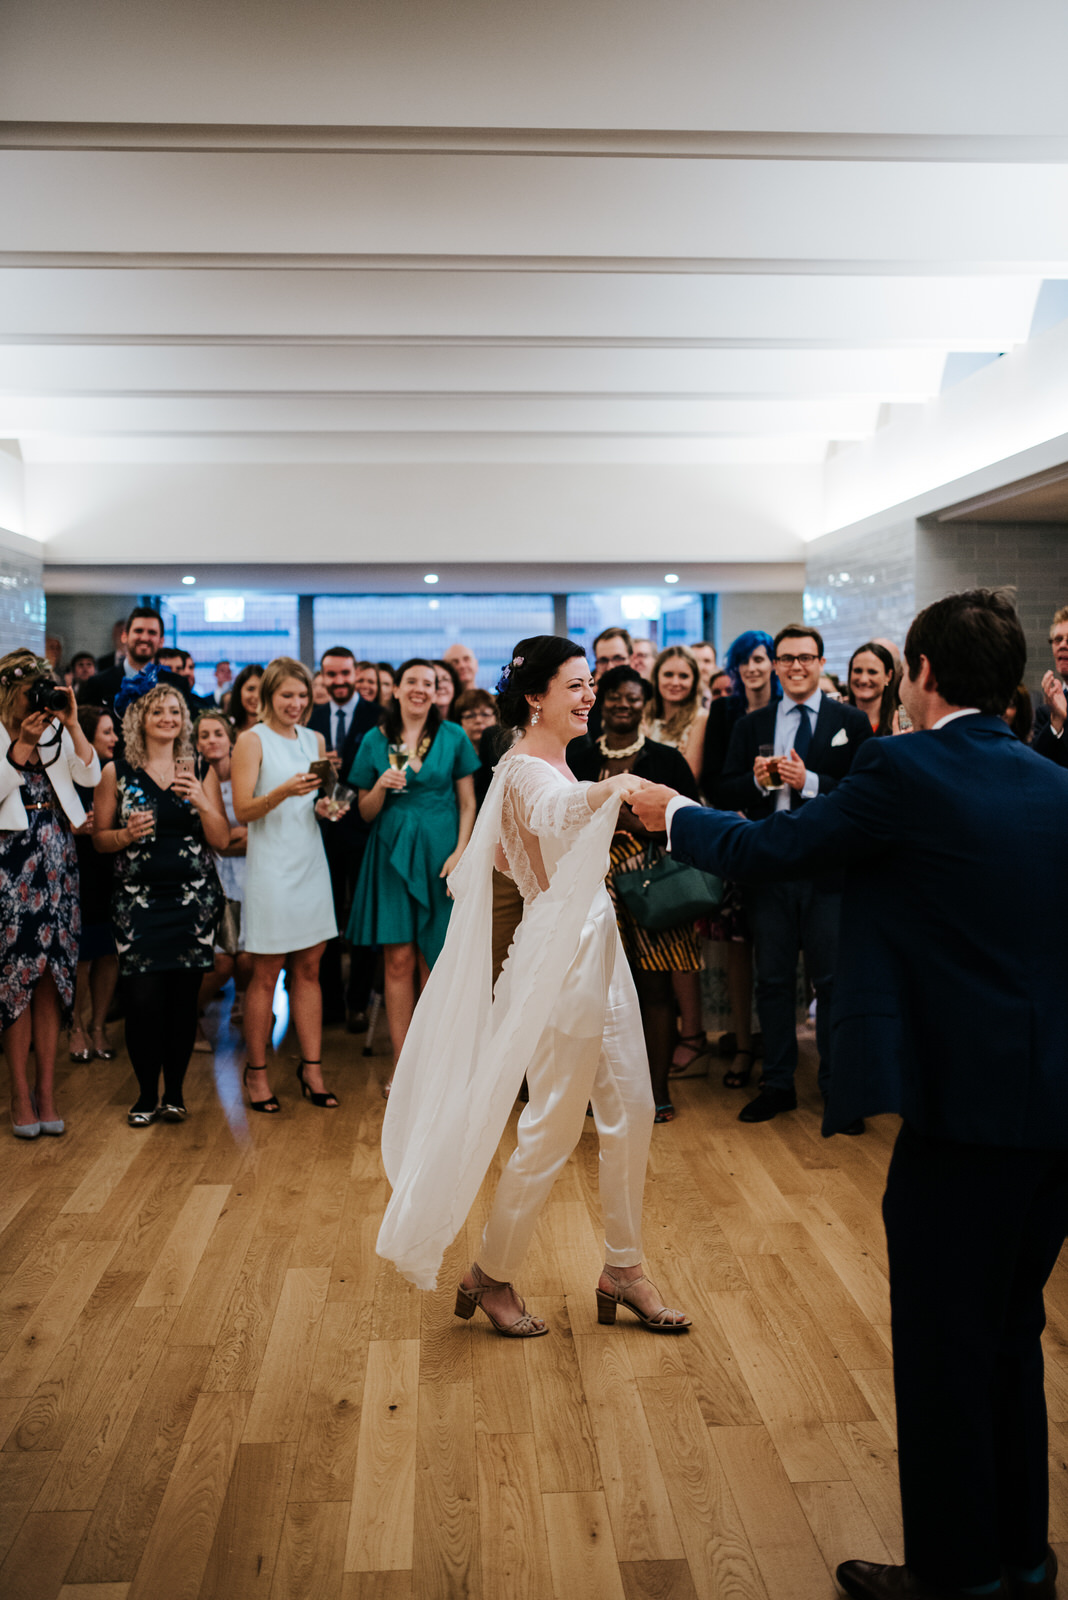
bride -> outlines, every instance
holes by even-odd
[[[434,1288],[444,1251],[462,1227],[496,1151],[524,1075],[530,1096],[518,1122],[518,1144],[499,1182],[477,1259],[459,1283],[455,1314],[468,1319],[479,1305],[500,1335],[530,1338],[547,1332],[545,1321],[529,1313],[512,1287],[548,1193],[582,1134],[587,1105],[591,1103],[600,1145],[600,1188],[606,1231],[605,1265],[596,1289],[599,1322],[612,1323],[621,1304],[655,1332],[679,1333],[691,1326],[687,1316],[665,1307],[641,1268],[640,1217],[653,1107],[637,999],[603,880],[619,805],[644,784],[627,773],[596,783],[575,783],[565,761],[566,744],[584,733],[595,693],[583,649],[565,638],[540,636],[520,641],[497,687],[502,723],[519,731],[516,745],[499,763],[466,852],[449,880],[455,903],[443,952],[431,973],[400,1056],[383,1128],[383,1158],[393,1193],[378,1236],[377,1251],[422,1289]],[[509,878],[522,897],[522,913],[498,978],[494,971],[492,945],[508,943],[500,924],[509,897],[494,890]]]

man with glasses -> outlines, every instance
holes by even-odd
[[[1038,707],[1035,717],[1034,749],[1060,766],[1068,766],[1068,740],[1065,736],[1065,727],[1068,722],[1068,698],[1065,687],[1068,682],[1068,607],[1060,607],[1054,615],[1049,637],[1054,667],[1047,671],[1042,680],[1043,704]]]
[[[628,630],[620,627],[611,627],[602,631],[593,641],[594,665],[594,677],[597,681],[610,669],[617,666],[630,666],[634,648],[634,642]]]
[[[802,623],[780,629],[773,642],[775,668],[783,688],[783,698],[741,718],[734,726],[717,793],[719,805],[757,820],[780,810],[795,811],[834,788],[848,773],[858,747],[873,734],[866,714],[821,693],[819,685],[825,663],[822,636]],[[796,1107],[795,1075],[797,1063],[796,1002],[798,956],[802,950],[816,994],[820,1090],[826,1100],[829,1087],[830,1007],[836,961],[841,890],[841,874],[832,871],[812,879],[749,886],[742,892],[753,935],[757,975],[757,1009],[764,1042],[764,1069],[760,1092],[738,1115],[743,1122],[761,1122]],[[854,1122],[841,1131],[863,1133],[863,1122]]]

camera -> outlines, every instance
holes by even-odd
[[[40,677],[31,681],[27,688],[27,714],[46,713],[51,714],[65,710],[68,704],[68,698],[66,692],[56,685],[54,681],[46,677]]]

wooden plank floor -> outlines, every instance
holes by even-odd
[[[695,1329],[687,1338],[655,1338],[627,1318],[612,1329],[597,1326],[593,1290],[600,1264],[595,1139],[589,1130],[552,1194],[520,1288],[552,1326],[549,1338],[514,1344],[452,1317],[453,1285],[477,1244],[488,1184],[432,1295],[421,1295],[375,1257],[374,1242],[387,1191],[378,1155],[385,1056],[363,1060],[359,1040],[329,1031],[323,1055],[342,1108],[321,1112],[297,1100],[289,1040],[273,1073],[284,1111],[277,1119],[246,1114],[239,1089],[240,1045],[220,1004],[208,1018],[217,1053],[193,1057],[185,1126],[126,1127],[133,1082],[125,1060],[62,1069],[61,1105],[71,1129],[65,1139],[5,1144],[0,1217],[0,1590],[7,1600],[434,1600],[448,1596],[548,1600],[830,1599],[836,1562],[851,1557],[901,1561],[885,1256],[878,1204],[896,1124],[882,1117],[863,1138],[820,1139],[808,1058],[801,1111],[761,1127],[736,1123],[741,1098],[710,1078],[677,1086],[678,1120],[654,1131],[646,1210],[647,1263],[668,1299],[693,1313]],[[1068,1557],[1068,1271],[1059,1265],[1051,1287],[1047,1348],[1051,1419],[1052,1539]]]

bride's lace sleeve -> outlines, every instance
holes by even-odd
[[[524,899],[528,901],[548,887],[549,876],[546,869],[539,839],[551,837],[559,839],[576,833],[589,822],[594,814],[588,803],[589,783],[571,783],[544,761],[519,757],[509,759],[505,791],[502,801],[500,843],[510,871]]]
[[[544,761],[521,758],[513,761],[505,800],[514,812],[516,820],[525,831],[538,836],[562,836],[584,826],[593,815],[588,800],[589,782],[571,783]]]

